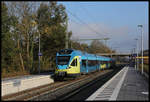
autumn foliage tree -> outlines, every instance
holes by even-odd
[[[14,49],[13,51],[14,47],[13,48],[14,40],[13,42],[11,34],[9,30],[10,29],[10,25],[9,20],[10,22],[10,17],[8,15],[8,9],[5,3],[3,1],[1,4],[2,9],[1,13],[2,17],[2,29],[1,33],[2,45],[2,50],[1,48],[2,56],[2,71],[9,71],[9,68],[12,66],[13,62],[12,64],[13,57],[13,53]]]
[[[26,71],[30,73],[35,72],[37,72],[38,66],[38,61],[39,39],[39,34],[41,42],[40,47],[42,55],[41,60],[41,70],[50,70],[52,67],[53,71],[55,67],[55,60],[56,52],[61,49],[65,48],[65,37],[67,33],[69,33],[69,37],[71,37],[71,32],[67,32],[67,20],[68,20],[65,8],[62,4],[57,4],[57,2],[40,3],[40,6],[38,6],[32,2],[4,2],[0,5],[2,5],[2,45],[3,49],[1,50],[2,52],[2,60],[3,66],[2,64],[3,69],[8,70],[9,67],[12,67],[12,70],[15,66],[18,71]]]
[[[56,52],[57,52],[65,47],[65,39],[66,33],[70,33],[72,32],[67,32],[67,26],[66,22],[68,19],[67,20],[67,15],[65,9],[65,7],[61,4],[58,5],[57,2],[49,2],[48,4],[42,3],[41,2],[40,6],[37,11],[36,17],[36,21],[38,26],[38,30],[40,34],[41,42],[41,51],[43,55],[42,57],[43,60],[47,60],[49,62],[46,62],[51,64],[51,67],[54,67],[55,65],[55,60]]]
[[[92,42],[93,43],[89,46],[86,44],[82,44],[78,42],[70,40],[70,38],[72,34],[72,32],[67,30],[68,28],[67,24],[68,20],[67,14],[65,8],[65,6],[61,4],[57,4],[57,2],[53,1],[54,2],[37,3],[40,4],[38,7],[36,2],[3,2],[1,3],[2,9],[1,13],[2,17],[2,32],[1,36],[2,42],[2,50],[1,48],[2,56],[2,75],[5,71],[8,75],[7,71],[11,73],[16,71],[21,72],[36,73],[38,70],[38,65],[39,39],[40,37],[40,51],[42,55],[40,59],[41,64],[40,65],[41,71],[55,70],[55,60],[56,52],[57,52],[61,49],[65,48],[66,35],[68,32],[69,38],[69,48],[71,48],[92,53],[97,53],[102,51],[102,49],[109,50],[106,46],[103,46],[100,42],[96,41]]]

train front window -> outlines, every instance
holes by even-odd
[[[70,59],[70,56],[58,56],[57,59],[58,65],[67,65]]]

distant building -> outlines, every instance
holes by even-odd
[[[149,48],[148,50],[144,50],[143,54],[145,55],[143,56],[149,56]]]
[[[143,51],[144,60],[144,64],[149,64],[149,49]],[[141,59],[141,54],[140,52],[139,57]],[[141,60],[139,61],[141,62]]]
[[[143,56],[149,56],[149,49],[145,50],[143,52]],[[141,52],[140,51],[139,56],[141,56]]]

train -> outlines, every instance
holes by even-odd
[[[89,54],[89,53],[78,50],[70,49],[63,49],[61,50],[60,51],[56,53],[56,64],[55,75],[54,73],[55,77],[55,78],[59,78],[62,77],[60,78],[69,77],[76,77],[84,74],[88,74],[95,71],[98,71],[110,68],[114,68],[113,67],[115,64],[115,60],[111,58],[102,56],[100,56],[93,54]]]

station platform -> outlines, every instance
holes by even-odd
[[[43,73],[35,75],[29,75],[14,77],[10,78],[6,78],[2,79],[1,84],[2,82],[1,87],[1,91],[2,95],[0,96],[3,96],[15,93],[29,89],[43,85],[50,84],[48,83],[52,83],[54,82],[53,78],[50,77],[54,74],[50,72],[51,73]]]
[[[118,100],[129,101],[127,100],[148,101],[149,99],[149,84],[148,80],[145,76],[141,75],[141,73],[132,67],[127,66],[125,67],[113,77],[101,87],[98,89],[90,96],[85,100],[87,101],[91,101],[96,100],[94,101],[103,100],[113,100],[120,101]]]

